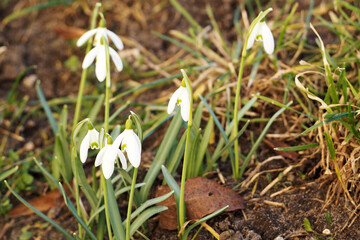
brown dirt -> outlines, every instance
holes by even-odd
[[[331,229],[335,234],[334,239],[360,239],[360,222],[357,218],[352,224],[352,211],[343,195],[339,196],[337,201],[331,203],[324,209],[328,186],[329,178],[320,178],[320,173],[316,171],[316,175],[306,176],[306,180],[302,180],[303,174],[311,171],[317,163],[317,159],[309,159],[295,169],[263,196],[259,194],[269,183],[268,177],[277,178],[277,172],[268,175],[264,174],[260,176],[256,187],[252,183],[248,188],[238,190],[247,200],[247,209],[223,214],[207,222],[220,234],[220,239],[278,239],[310,239],[316,235],[304,231],[303,222],[305,217],[309,219],[315,231],[320,233],[327,227],[325,212],[331,213],[332,219]],[[77,48],[73,41],[67,40],[58,36],[53,28],[64,25],[82,28],[88,27],[89,17],[80,3],[73,3],[71,7],[61,6],[26,15],[8,24],[0,33],[0,46],[6,46],[6,52],[0,56],[0,94],[2,102],[17,75],[27,66],[36,65],[36,69],[30,71],[25,77],[34,75],[41,80],[41,86],[47,98],[76,95],[80,76],[80,72],[72,72],[63,63],[70,57],[75,55],[82,59],[83,51]],[[141,2],[128,0],[126,1],[107,1],[106,14],[108,28],[120,35],[134,40],[161,60],[165,60],[177,53],[179,48],[153,35],[150,31],[155,31],[168,35],[170,29],[186,31],[189,25],[183,18],[167,1],[154,0]],[[215,12],[215,17],[219,22],[219,27],[230,43],[237,38],[232,23],[233,12],[237,5],[237,1],[193,1],[181,1],[184,5],[202,26],[210,25],[204,7],[206,2],[210,3]],[[29,225],[34,239],[62,239],[63,237],[51,226],[41,227],[42,220],[35,215],[12,219],[0,216],[0,238],[5,240],[10,239],[19,239],[23,227]],[[30,119],[25,123],[25,129],[21,135],[26,139],[33,139],[38,149],[45,144],[39,140],[39,129],[50,132],[46,118]],[[77,224],[63,205],[60,211],[46,213],[70,232],[76,231]],[[150,239],[177,239],[175,231],[166,231],[158,228],[158,218],[153,218],[150,222],[148,235]],[[4,8],[0,8],[0,16],[4,17],[17,9],[32,5],[39,1],[27,0],[25,1],[12,1]],[[22,81],[19,86],[20,96],[27,95],[33,100],[37,99],[33,81]],[[232,182],[230,167],[228,164],[220,164],[220,172],[228,179],[226,186],[233,187],[239,182]],[[285,168],[290,164],[297,164],[293,161],[286,164],[279,159],[262,167],[261,170]],[[276,155],[270,148],[263,144],[257,155],[261,162],[268,157]],[[159,91],[148,91],[147,96],[139,99],[144,102],[158,97]],[[131,73],[125,76],[114,72],[114,81],[134,79]],[[214,239],[206,230],[202,229],[197,239]],[[292,182],[290,190],[271,198],[271,194],[289,186],[287,182]],[[153,144],[144,142],[150,150],[144,149],[145,154],[152,158]],[[136,57],[129,56],[129,64],[136,66]],[[9,144],[13,148],[21,148],[25,143]],[[249,167],[248,174],[257,165],[252,163]],[[243,145],[251,139],[248,134]],[[342,230],[343,226],[348,223],[352,225]],[[36,180],[37,184],[44,185],[40,180]],[[90,10],[95,2],[90,1]],[[274,206],[266,200],[280,205]],[[138,71],[145,70],[138,66]],[[218,180],[215,175],[210,177]],[[139,79],[140,82],[149,80]],[[252,126],[254,130],[259,126]],[[34,196],[25,196],[29,199]]]

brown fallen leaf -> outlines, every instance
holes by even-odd
[[[185,186],[185,199],[187,220],[199,219],[228,205],[230,207],[225,211],[232,211],[245,208],[245,203],[242,197],[232,190],[223,186],[212,180],[201,177],[187,179]],[[176,205],[174,195],[161,202],[157,205],[168,207],[168,210],[160,213],[160,217],[159,226],[164,229],[172,230],[177,229],[177,216]],[[171,191],[167,185],[164,185],[157,188],[155,195],[157,197],[161,196]]]
[[[55,189],[45,194],[30,200],[27,202],[29,203],[38,210],[42,212],[46,212],[49,210],[53,208],[62,208],[60,207],[64,204],[63,199],[63,197],[59,189]],[[15,218],[17,217],[30,215],[34,213],[33,211],[24,205],[20,204],[18,205],[8,212],[8,216],[11,218]],[[69,193],[68,187],[64,186],[65,192]]]
[[[284,157],[294,160],[298,159],[299,156],[297,152],[293,151],[280,151],[274,150],[276,153]],[[263,140],[268,146],[272,148],[281,147],[289,147],[289,145],[283,142],[275,140],[272,140],[270,141],[266,139],[263,139]]]
[[[53,30],[61,37],[65,39],[76,39],[78,38],[86,32],[86,30],[81,28],[71,27],[65,25],[61,25],[59,26],[55,26]]]

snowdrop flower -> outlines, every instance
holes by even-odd
[[[124,155],[120,150],[118,146],[119,145],[113,144],[112,138],[109,136],[107,136],[107,142],[105,146],[101,149],[97,156],[95,160],[95,167],[102,165],[102,170],[105,178],[108,179],[111,177],[114,171],[114,167],[115,161],[117,157],[119,158],[122,165],[122,168],[125,169],[127,168],[127,164],[126,159]]]
[[[85,69],[89,67],[96,57],[96,68],[95,70],[96,76],[101,83],[106,77],[106,59],[105,44],[104,40],[108,45],[108,36],[112,40],[117,49],[122,50],[124,46],[120,38],[116,34],[109,30],[104,27],[98,27],[98,28],[90,30],[85,33],[81,36],[77,42],[77,46],[82,46],[91,36],[95,35],[94,43],[95,47],[88,52],[84,59],[82,66]],[[123,64],[119,55],[114,49],[109,46],[109,53],[118,71],[122,71],[123,67]],[[103,19],[100,23],[100,25],[105,25]]]
[[[183,119],[186,123],[189,119],[190,109],[190,91],[187,86],[185,80],[183,79],[180,87],[174,92],[169,101],[167,110],[168,114],[170,114],[174,111],[175,105],[180,105],[181,111],[181,115]]]
[[[93,126],[89,121],[88,124],[88,131],[84,138],[83,139],[80,146],[80,159],[82,163],[85,163],[86,160],[88,155],[88,150],[89,148],[94,149],[99,149],[99,133]]]
[[[248,38],[247,46],[247,50],[251,48],[253,45],[255,40],[258,41],[262,41],[265,50],[268,54],[272,54],[274,50],[274,39],[272,33],[270,29],[265,22],[265,21],[262,17],[256,24],[251,32],[249,37]]]
[[[132,123],[131,119],[126,120],[125,129],[115,140],[113,145],[119,148],[121,143],[121,149],[122,151],[127,153],[128,158],[131,164],[136,168],[138,168],[140,164],[141,160],[141,143],[139,138],[135,133],[132,128]]]

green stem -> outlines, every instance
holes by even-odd
[[[74,167],[74,176],[75,186],[75,191],[77,211],[78,215],[81,216],[81,212],[80,199],[79,201],[80,196],[78,184],[78,172],[77,163],[75,162],[73,162]],[[82,228],[80,223],[78,223],[78,229],[79,237],[82,238]],[[73,156],[76,156],[76,150],[74,146],[72,146],[72,152]],[[78,159],[74,157],[72,157],[72,159],[73,161],[77,161]]]
[[[80,82],[76,105],[73,122],[72,133],[75,130],[77,123],[79,119],[80,112],[84,88],[87,74],[87,69],[83,69]],[[79,199],[80,197],[79,192],[78,175],[77,170],[77,166],[76,161],[74,164],[74,169],[75,191],[75,195],[77,210],[78,215],[81,216],[81,208]],[[93,13],[90,26],[90,30],[95,28],[96,20],[98,14],[98,10],[101,5],[102,4],[96,4]],[[76,157],[75,143],[72,140],[72,144],[71,149],[73,149],[72,153],[74,157],[72,157],[73,161],[75,161],[79,160]],[[86,53],[86,54],[90,51],[92,44],[92,40],[89,40],[87,44]],[[82,228],[80,222],[78,225],[79,237],[82,238]]]
[[[244,42],[241,59],[239,72],[238,77],[237,87],[235,100],[234,107],[234,123],[232,135],[232,138],[235,138],[237,134],[238,130],[238,111],[240,99],[241,81],[242,79],[245,60],[247,49],[248,40],[251,33],[256,25],[260,21],[271,11],[272,11],[272,8],[270,8],[263,12],[260,12],[258,16],[253,21],[250,26]],[[239,156],[238,143],[238,139],[235,139],[234,143],[234,147],[235,163],[231,165],[236,169],[233,169],[234,178],[237,179],[239,178]]]
[[[130,240],[130,224],[132,208],[132,204],[134,195],[135,186],[137,177],[138,169],[139,168],[135,168],[133,173],[133,177],[131,187],[129,199],[128,206],[127,216],[126,227],[126,240]]]
[[[105,49],[106,59],[106,82],[105,99],[104,128],[105,133],[108,133],[109,129],[109,114],[110,104],[109,100],[110,96],[110,87],[111,83],[110,74],[110,64],[109,47],[107,41],[106,42],[104,38]],[[105,210],[106,220],[108,231],[108,235],[110,240],[112,240],[111,225],[110,226],[109,211],[109,206],[107,196],[107,185],[106,187],[107,182],[106,182],[103,174],[102,173],[102,177],[104,181],[104,190]]]
[[[239,72],[238,77],[236,93],[234,108],[234,120],[233,132],[232,134],[234,138],[237,135],[238,129],[238,111],[240,99],[241,84],[243,73],[244,66],[246,54],[246,50],[247,40],[246,40],[244,45],[243,48],[241,59]],[[239,156],[238,143],[238,139],[236,138],[234,142],[234,150],[235,162],[236,163],[232,164],[233,170],[233,174],[235,179],[238,179],[239,175]]]
[[[186,173],[188,161],[187,161],[189,153],[189,147],[191,128],[191,122],[189,119],[188,125],[187,132],[185,149],[183,166],[181,182],[180,196],[179,205],[179,226],[182,227],[185,222],[186,218],[185,198],[185,189]],[[183,235],[182,233],[181,236]]]
[[[185,150],[184,157],[182,174],[181,183],[180,195],[179,204],[179,222],[180,230],[184,224],[186,219],[185,195],[185,188],[186,174],[187,168],[190,149],[189,147],[191,130],[192,124],[192,111],[193,99],[191,85],[188,77],[185,71],[181,70],[185,80],[186,84],[186,86],[189,90],[190,106],[189,119],[188,121],[187,132]],[[183,239],[184,232],[184,230],[180,236],[180,239]]]

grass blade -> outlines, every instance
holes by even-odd
[[[239,175],[239,179],[241,179],[246,167],[248,164],[252,156],[260,145],[261,142],[265,136],[270,127],[277,117],[286,110],[286,108],[282,108],[276,112],[271,118],[264,128],[257,140],[246,157],[241,167]],[[285,106],[289,107],[292,103],[292,101],[291,101]]]
[[[47,117],[52,128],[54,135],[56,135],[57,131],[57,124],[50,109],[48,104],[47,103],[44,95],[41,89],[40,85],[40,81],[39,79],[36,83],[36,91],[39,99],[45,111]]]

